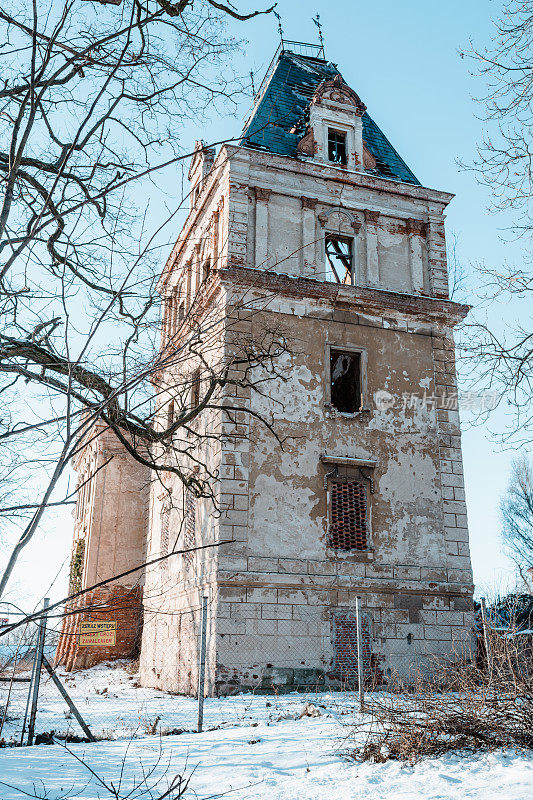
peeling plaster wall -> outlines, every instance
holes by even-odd
[[[285,380],[271,381],[264,395],[229,386],[224,400],[272,420],[284,447],[257,419],[240,410],[233,417],[207,413],[198,423],[215,436],[217,444],[201,455],[217,475],[215,508],[207,500],[198,501],[196,544],[226,543],[185,558],[181,554],[146,569],[140,675],[143,684],[192,694],[196,691],[201,598],[209,596],[207,675],[209,693],[234,691],[244,687],[263,688],[335,684],[334,621],[354,608],[356,596],[361,595],[372,646],[373,670],[385,679],[390,670],[408,668],[424,654],[448,652],[470,640],[472,624],[472,589],[458,411],[402,401],[404,395],[452,394],[457,391],[452,330],[457,307],[447,302],[448,293],[443,212],[452,195],[329,165],[228,146],[222,148],[178,239],[159,284],[164,304],[163,347],[182,340],[177,304],[185,296],[197,296],[199,318],[227,309],[228,321],[209,357],[233,356],[235,344],[278,328],[290,344],[290,352],[280,362]],[[327,498],[322,453],[374,460],[369,551],[340,553],[327,547]],[[327,344],[359,348],[365,355],[363,411],[347,418],[327,405]],[[170,474],[151,484],[147,559],[160,555],[163,504],[171,497],[170,538],[181,531],[184,519],[182,486]],[[325,275],[325,234],[334,232],[354,237],[356,287],[321,282]],[[394,407],[379,411],[373,395],[381,389],[397,398]],[[246,297],[247,313],[234,309],[239,297]],[[160,415],[172,394],[161,395]],[[202,271],[207,258],[212,262],[209,276]],[[198,366],[193,357],[184,370]]]
[[[242,660],[239,678],[230,670],[221,670],[220,679],[260,686],[264,676],[260,664],[271,663],[283,670],[306,667],[330,670],[333,658],[330,630],[335,610],[354,606],[355,596],[361,593],[372,622],[373,649],[381,670],[398,667],[398,659],[413,659],[416,647],[423,653],[447,651],[469,640],[471,623],[471,574],[466,558],[459,576],[450,557],[444,521],[445,504],[441,482],[440,435],[436,409],[430,405],[377,411],[371,399],[380,388],[401,399],[405,393],[435,393],[434,336],[408,332],[406,322],[397,319],[398,331],[388,321],[385,327],[360,323],[356,314],[350,324],[331,307],[327,320],[324,308],[310,302],[297,304],[278,298],[271,303],[289,341],[294,342],[294,353],[285,357],[285,380],[269,384],[268,398],[253,397],[252,409],[261,415],[277,407],[277,432],[285,441],[283,451],[269,432],[257,420],[251,425],[248,479],[247,541],[241,559],[219,557],[219,579],[223,584],[219,614],[223,614],[218,659],[223,665]],[[338,553],[326,547],[327,514],[323,467],[319,455],[324,454],[372,459],[377,461],[373,476],[371,553]],[[325,343],[362,347],[368,354],[365,404],[373,410],[347,418],[325,407],[326,387]],[[416,598],[414,611],[408,609],[412,593]]]

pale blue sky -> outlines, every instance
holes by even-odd
[[[521,263],[521,246],[502,243],[500,231],[508,225],[507,219],[486,214],[490,199],[485,189],[478,186],[472,173],[459,171],[455,159],[471,159],[482,128],[471,96],[483,91],[482,83],[468,73],[472,65],[458,55],[458,49],[467,48],[470,36],[479,44],[488,42],[491,32],[490,17],[501,9],[500,0],[450,0],[446,5],[417,0],[400,3],[387,0],[373,4],[349,2],[282,0],[278,4],[286,39],[316,42],[318,32],[311,19],[318,11],[323,25],[327,58],[337,63],[347,82],[358,92],[372,116],[423,184],[457,194],[448,211],[447,225],[458,237],[458,255],[471,276],[473,263],[482,262],[492,265]],[[473,565],[478,592],[490,585],[498,588],[508,582],[513,573],[510,563],[501,553],[499,538],[498,502],[505,487],[513,451],[501,451],[480,427],[464,430],[464,458]],[[27,548],[14,582],[28,598],[43,592],[69,553],[72,522],[68,511],[47,525],[48,536],[41,535]],[[233,25],[236,35],[246,35],[249,41],[244,54],[236,59],[236,66],[244,75],[253,69],[258,83],[278,44],[277,20],[262,17],[240,26]],[[184,145],[200,137],[210,142],[238,135],[250,103],[243,102],[236,116],[218,119],[184,131]],[[511,323],[517,308],[509,306],[495,310],[493,316]],[[506,421],[502,410],[493,419],[492,427],[500,430]],[[261,0],[247,0],[249,8],[258,7]],[[472,291],[468,300],[476,304],[476,292]],[[64,581],[52,593],[64,590]],[[477,286],[475,278],[471,277],[470,286]]]
[[[474,174],[458,169],[457,158],[469,162],[481,133],[480,109],[471,98],[484,92],[482,80],[469,74],[475,65],[458,52],[469,47],[470,38],[478,45],[488,43],[492,34],[491,17],[498,14],[503,4],[498,0],[451,0],[444,4],[412,0],[401,3],[391,0],[374,3],[339,2],[282,0],[278,4],[286,39],[317,42],[317,30],[311,19],[318,11],[323,28],[326,57],[337,64],[346,81],[357,91],[373,117],[423,185],[456,193],[447,214],[447,229],[458,237],[458,255],[469,276],[469,302],[476,305],[476,280],[472,264],[482,262],[491,265],[522,262],[522,245],[503,243],[500,232],[510,224],[508,218],[486,214],[490,199],[487,190],[477,184]],[[489,586],[500,588],[511,579],[515,571],[500,550],[498,503],[505,488],[513,450],[503,451],[490,440],[484,428],[464,426],[463,438],[465,473],[474,575],[478,591]],[[267,66],[278,40],[275,22],[262,17],[249,23],[247,57],[259,73]],[[516,307],[492,309],[492,315],[512,322]],[[505,426],[505,410],[496,413],[490,425],[497,431]],[[212,138],[206,130],[202,138]]]

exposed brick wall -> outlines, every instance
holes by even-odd
[[[142,627],[142,589],[138,587],[115,586],[96,589],[82,596],[66,607],[61,633],[55,657],[55,664],[64,666],[68,670],[87,668],[103,661],[134,657],[137,653]],[[80,621],[117,621],[116,645],[112,647],[78,647],[78,634]]]

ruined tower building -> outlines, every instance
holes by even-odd
[[[152,558],[168,549],[173,532],[181,531],[184,547],[228,543],[177,556],[145,569],[140,670],[142,684],[187,693],[196,690],[201,597],[208,596],[207,675],[209,691],[333,684],[352,679],[356,670],[354,607],[356,596],[362,597],[365,670],[385,680],[392,670],[403,671],[427,655],[449,653],[472,635],[472,589],[452,330],[469,310],[449,299],[443,214],[453,195],[423,187],[370,116],[362,100],[318,48],[284,42],[265,75],[239,143],[213,151],[198,141],[190,170],[191,210],[160,278],[160,291],[165,305],[163,342],[187,334],[188,306],[195,291],[202,293],[195,324],[216,307],[234,315],[235,296],[261,299],[253,315],[236,320],[245,337],[256,328],[281,329],[289,348],[278,358],[281,377],[266,384],[263,393],[244,391],[238,401],[253,412],[231,420],[213,411],[209,423],[217,438],[209,452],[221,512],[212,514],[208,500],[197,499],[170,475],[165,493],[154,480],[149,498],[139,489],[136,502],[146,502],[145,510],[116,511],[124,492],[147,485],[147,475],[124,454],[98,473],[97,486],[78,513],[77,542],[83,534],[79,519],[88,519],[79,580],[90,586],[95,565],[108,558],[100,574],[118,558]],[[281,445],[259,418],[274,411]],[[222,332],[218,350],[230,353],[234,339]],[[126,642],[106,652],[106,657],[125,654]],[[171,396],[158,413],[167,414]]]

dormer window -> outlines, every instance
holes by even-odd
[[[326,235],[325,245],[326,261],[326,280],[338,283],[352,285],[355,283],[354,274],[354,241],[353,237],[345,236]]]
[[[328,128],[328,157],[329,161],[337,164],[346,165],[347,161],[346,133],[332,128]]]

